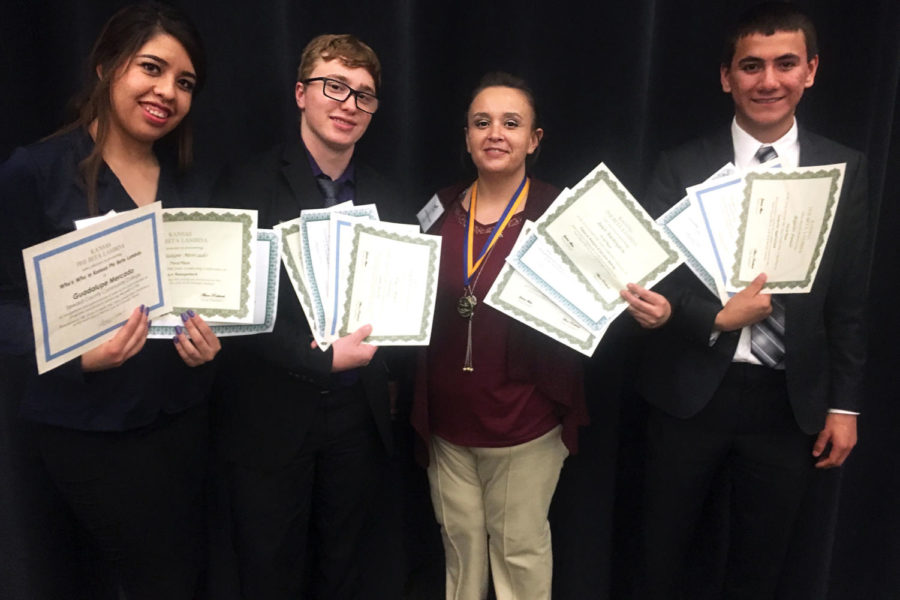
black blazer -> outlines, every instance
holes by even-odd
[[[272,333],[231,338],[223,343],[220,375],[218,379],[219,401],[214,408],[221,435],[222,450],[228,458],[242,464],[266,468],[279,466],[290,460],[306,435],[319,395],[330,386],[331,349],[325,352],[309,347],[313,338],[303,311],[282,265],[276,322]],[[259,210],[259,228],[270,228],[281,222],[296,219],[302,209],[323,208],[323,200],[300,140],[275,147],[241,168],[225,173],[216,185],[212,205]],[[382,348],[367,367],[358,370],[378,430],[387,451],[392,447],[386,354]],[[397,220],[399,197],[390,185],[369,168],[355,162],[355,204],[377,203],[381,220]]]
[[[863,392],[863,372],[866,354],[865,309],[872,241],[868,223],[870,207],[867,191],[867,166],[862,154],[800,128],[800,166],[846,163],[846,172],[834,223],[811,294],[784,294],[786,315],[785,366],[788,392],[795,419],[802,430],[813,435],[822,429],[829,408],[860,411]],[[721,303],[684,265],[658,285],[658,290],[669,298],[673,311],[671,321],[650,335],[637,388],[650,403],[677,417],[687,418],[702,410],[719,386],[734,354],[741,331],[723,332],[712,346],[707,342]],[[718,134],[696,140],[662,155],[644,197],[649,211],[656,218],[684,196],[685,187],[701,182],[734,157],[730,128],[724,128]]]
[[[21,374],[27,383],[19,407],[20,416],[32,421],[84,431],[124,431],[139,428],[154,422],[161,413],[175,414],[205,401],[213,379],[214,362],[192,368],[185,365],[169,339],[148,339],[142,350],[119,367],[91,373],[82,372],[79,357],[38,376],[34,356],[34,341],[21,249],[73,231],[75,221],[89,216],[85,189],[79,182],[78,164],[93,150],[94,143],[86,131],[80,128],[19,149],[0,168],[0,285],[0,361],[7,354],[27,355],[27,372]],[[164,154],[159,156],[161,165],[157,198],[166,207],[206,206],[206,193],[199,181],[176,177],[174,164]],[[120,213],[135,208],[135,204],[110,169],[104,163],[98,176],[97,198],[100,214],[113,210]]]

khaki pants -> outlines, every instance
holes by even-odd
[[[428,475],[436,518],[441,527],[446,560],[446,596],[448,600],[481,600],[487,597],[489,560],[497,600],[549,599],[551,592],[552,568],[551,536],[547,515],[563,462],[569,453],[561,440],[561,425],[534,440],[513,447],[492,448],[462,447],[433,435]]]

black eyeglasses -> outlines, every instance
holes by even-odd
[[[326,77],[315,77],[301,81],[306,84],[316,81],[322,81],[323,85],[322,89],[325,96],[333,100],[340,102],[345,102],[352,94],[355,98],[355,104],[358,109],[370,114],[374,114],[378,108],[379,104],[379,100],[377,96],[368,92],[355,90],[342,81]]]

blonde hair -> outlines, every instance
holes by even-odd
[[[376,88],[376,93],[381,87],[381,64],[373,49],[352,34],[324,34],[316,37],[307,44],[302,53],[297,72],[297,81],[302,82],[308,78],[314,69],[317,60],[329,61],[337,59],[348,68],[364,68],[373,78]]]

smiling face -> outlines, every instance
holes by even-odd
[[[742,37],[737,42],[731,64],[720,68],[720,77],[723,91],[731,94],[734,101],[737,123],[760,142],[773,142],[785,134],[793,124],[795,110],[805,90],[813,85],[818,63],[817,55],[808,60],[804,33],[798,31],[777,31],[771,35],[756,33]]]
[[[468,110],[466,132],[466,147],[481,177],[488,174],[506,174],[519,177],[525,176],[525,158],[536,150],[543,134],[543,130],[534,128],[534,111],[526,95],[518,89],[500,86],[492,86],[484,89],[475,96]]]
[[[111,132],[125,139],[151,144],[174,130],[190,110],[193,93],[197,80],[193,65],[184,47],[171,34],[159,33],[151,38],[131,57],[114,77],[110,84]]]
[[[314,81],[307,84],[300,82],[296,83],[295,94],[296,101],[301,113],[301,136],[308,150],[315,156],[321,148],[333,153],[351,152],[370,124],[372,115],[358,109],[352,94],[342,103],[325,96],[322,88],[324,81]],[[371,74],[363,67],[353,68],[347,67],[338,59],[323,61],[319,59],[308,78],[326,77],[344,82],[351,88],[358,91],[364,91],[376,95],[375,83]]]

